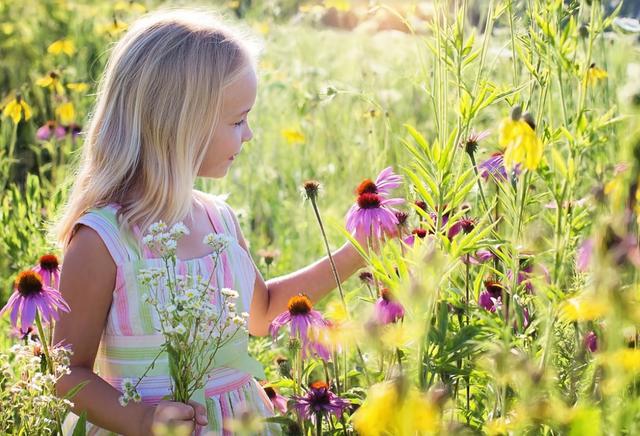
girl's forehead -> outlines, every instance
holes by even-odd
[[[234,115],[240,115],[248,109],[254,104],[257,92],[257,77],[252,68],[249,68],[231,83],[225,90],[223,100],[223,108],[226,113],[230,112]]]

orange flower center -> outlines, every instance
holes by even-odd
[[[306,315],[311,311],[312,307],[312,303],[306,295],[301,294],[290,298],[288,305],[288,309],[291,315]]]
[[[363,193],[358,196],[357,200],[358,206],[362,209],[371,209],[380,207],[381,201],[380,196],[374,193]]]
[[[42,279],[40,275],[33,271],[28,270],[19,273],[15,281],[15,285],[18,290],[22,295],[27,296],[33,295],[42,292],[43,286]]]
[[[320,390],[318,389],[323,389],[323,388],[328,390],[329,388],[328,384],[324,381],[316,381],[312,383],[311,382],[310,387],[313,389]]]
[[[48,254],[41,256],[39,262],[41,268],[48,271],[54,271],[58,269],[59,263],[57,257],[53,254]]]
[[[377,187],[374,182],[370,179],[364,179],[357,188],[356,192],[359,196],[365,193],[370,193],[377,194],[378,190]]]

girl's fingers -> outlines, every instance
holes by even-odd
[[[195,412],[196,424],[203,426],[208,424],[207,411],[204,405],[193,400],[189,400],[189,404]]]

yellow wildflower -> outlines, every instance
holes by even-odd
[[[75,117],[75,112],[73,104],[70,102],[66,102],[57,107],[55,111],[56,115],[59,117],[61,124],[69,124],[73,122]]]
[[[106,24],[100,24],[96,25],[96,33],[101,35],[104,34],[108,34],[111,36],[116,36],[127,29],[128,25],[122,21],[115,19]]]
[[[387,434],[407,435],[412,434],[420,434],[430,432],[437,432],[439,427],[439,409],[425,394],[414,387],[409,387],[402,399],[400,395],[400,389],[396,382],[384,382],[371,386],[364,402],[352,416],[352,420],[354,427],[358,433],[364,436],[375,436]]]
[[[67,88],[71,90],[79,93],[87,91],[89,89],[89,85],[85,83],[81,82],[76,82],[78,83],[69,83],[67,84]]]
[[[75,52],[75,45],[73,41],[69,39],[60,39],[50,44],[47,50],[49,54],[59,54],[63,52],[69,56],[73,55]]]
[[[254,30],[255,30],[264,35],[266,35],[270,30],[269,24],[265,22],[258,22],[253,25]]]
[[[36,80],[36,85],[43,87],[47,87],[54,91],[59,95],[64,95],[64,88],[61,83],[59,75],[52,71],[46,75]]]
[[[499,130],[499,145],[505,148],[504,157],[504,165],[509,170],[517,164],[522,164],[526,169],[533,170],[537,169],[541,161],[543,154],[543,146],[542,142],[537,136],[533,127],[529,124],[533,122],[524,117],[520,118],[520,108],[515,107],[511,117],[503,120],[500,125]]]
[[[19,95],[7,103],[3,111],[3,117],[10,117],[16,125],[21,119],[24,114],[24,120],[29,120],[32,115],[32,111],[30,107],[24,99]]]
[[[622,348],[612,352],[601,355],[601,358],[604,362],[613,367],[623,370],[625,374],[632,375],[640,372],[640,349],[626,348]]]
[[[602,69],[597,67],[595,63],[592,63],[585,73],[584,81],[589,85],[592,86],[596,85],[599,81],[607,77],[608,75],[606,71]]]
[[[590,321],[601,317],[607,313],[608,307],[605,303],[593,297],[578,296],[567,300],[562,304],[561,309],[562,316],[568,321]]]
[[[282,129],[281,132],[282,135],[286,140],[289,144],[302,143],[305,141],[305,137],[303,133],[295,129]]]
[[[15,29],[14,23],[6,22],[4,23],[0,23],[0,30],[6,35],[12,34]]]
[[[114,6],[114,11],[122,11],[140,13],[146,13],[146,7],[141,4],[137,2],[125,1],[117,1]]]

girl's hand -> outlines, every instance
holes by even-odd
[[[179,402],[167,401],[163,400],[156,406],[149,409],[145,415],[142,425],[142,435],[155,435],[158,427],[167,426],[179,431],[179,434],[192,435],[197,425],[202,426],[207,425],[208,421],[205,407],[201,404],[192,400],[187,404]]]

